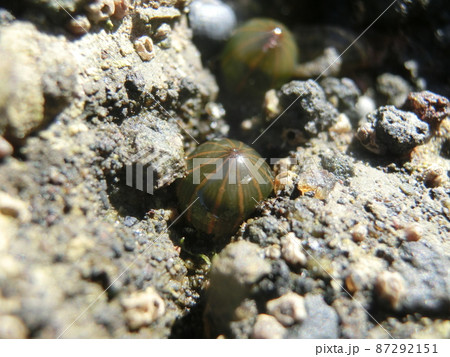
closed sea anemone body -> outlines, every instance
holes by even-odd
[[[201,144],[187,159],[187,176],[180,181],[177,187],[177,194],[181,210],[186,210],[185,215],[188,222],[199,231],[220,238],[225,237],[235,232],[238,227],[255,209],[258,202],[268,197],[273,188],[273,177],[269,166],[255,150],[241,142],[229,139],[218,139]]]
[[[248,21],[236,30],[234,34],[228,41],[222,54],[221,61],[222,76],[226,87],[229,92],[237,94],[247,91],[249,96],[262,93],[271,88],[279,87],[291,77],[295,70],[298,58],[298,49],[294,38],[290,31],[282,24],[272,19],[257,18]]]

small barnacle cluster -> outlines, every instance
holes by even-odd
[[[67,25],[68,30],[75,35],[82,35],[90,31],[92,23],[96,24],[113,18],[119,20],[125,17],[129,12],[131,6],[129,0],[92,0],[84,7],[86,14],[79,14],[71,18]]]

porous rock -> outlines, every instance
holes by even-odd
[[[210,276],[211,276],[210,285],[207,294],[207,306],[205,310],[205,316],[210,322],[210,333],[214,336],[220,333],[227,332],[227,327],[229,323],[233,318],[234,312],[239,305],[249,294],[252,284],[254,284],[271,270],[270,265],[263,257],[263,252],[256,244],[245,241],[239,241],[227,245],[222,252],[213,259]]]
[[[329,128],[335,121],[338,115],[336,108],[332,104],[327,101],[326,96],[322,88],[315,81],[309,80],[307,81],[293,81],[282,86],[278,93],[281,108],[285,109],[295,101],[292,109],[285,113],[284,121],[289,121],[296,128],[300,129],[309,137],[317,136],[320,132]]]
[[[285,328],[277,321],[277,319],[272,316],[264,314],[260,314],[257,318],[256,322],[253,329],[252,338],[259,339],[278,339],[283,338],[285,332]]]
[[[296,323],[302,322],[307,316],[303,297],[293,292],[289,292],[278,298],[273,300],[268,301],[266,305],[268,313],[276,318],[279,322],[285,326],[290,326]]]
[[[308,317],[300,325],[296,325],[292,328],[288,330],[287,337],[290,338],[309,338],[313,339],[324,338],[339,338],[339,333],[338,326],[339,320],[336,311],[331,307],[327,305],[321,296],[317,295],[307,294],[305,297],[305,304]]]
[[[430,131],[428,125],[417,117],[414,113],[402,111],[392,106],[384,106],[367,115],[367,122],[361,125],[357,132],[357,136],[361,143],[369,150],[377,154],[383,155],[389,153],[399,156],[406,155],[417,146],[425,143],[430,137]]]

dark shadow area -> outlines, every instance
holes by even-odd
[[[106,176],[107,187],[107,191],[110,203],[120,215],[124,217],[129,216],[135,217],[142,220],[151,209],[164,209],[176,207],[176,200],[174,186],[173,184],[167,187],[156,190],[151,194],[146,192],[145,184],[147,181],[147,174],[145,168],[143,171],[143,188],[142,190],[135,187],[135,182],[133,182],[133,186],[128,186],[126,183],[126,169],[125,167],[114,176],[110,175]]]
[[[204,338],[204,325],[203,314],[205,307],[206,302],[204,297],[202,297],[197,304],[188,310],[184,316],[176,320],[173,326],[169,338],[174,339],[195,339]]]
[[[387,155],[383,156],[378,155],[369,151],[370,150],[365,149],[356,137],[354,137],[346,152],[350,156],[359,161],[368,163],[372,167],[377,168],[386,168],[393,164],[398,168],[401,169],[404,163],[409,161],[408,157],[401,158]]]

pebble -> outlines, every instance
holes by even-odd
[[[265,257],[275,260],[279,259],[281,256],[281,250],[279,245],[278,244],[274,244],[269,246],[264,250],[265,254]]]
[[[86,5],[86,9],[88,16],[92,21],[97,22],[104,21],[114,14],[115,10],[115,4],[114,0],[95,0]]]
[[[302,196],[308,194],[318,199],[322,200],[326,199],[334,187],[337,180],[335,175],[326,170],[320,170],[316,168],[307,169],[299,175],[299,179],[297,184],[297,188]]]
[[[287,327],[292,325],[296,323],[299,323],[306,319],[307,314],[303,297],[293,292],[289,292],[276,299],[268,301],[266,305],[266,309],[268,313],[273,316],[283,325]]]
[[[353,241],[357,242],[361,242],[362,241],[366,238],[368,234],[368,230],[366,225],[361,223],[357,223],[351,230],[351,233]]]
[[[189,7],[189,18],[190,24],[195,36],[205,37],[211,40],[220,41],[226,40],[230,36],[236,25],[236,17],[234,12],[230,6],[218,0],[194,0]]]
[[[29,222],[31,218],[31,214],[28,209],[28,205],[23,201],[8,194],[0,191],[0,213],[15,218],[19,219],[22,223]]]
[[[298,179],[298,175],[295,173],[289,170],[290,171],[284,171],[276,175],[274,182],[274,192],[278,195],[284,194],[290,196],[293,192],[295,188],[295,184]]]
[[[300,240],[297,238],[293,232],[289,232],[285,237],[281,238],[281,253],[283,258],[286,262],[292,266],[304,266],[307,262],[307,258],[303,252]]]
[[[21,319],[15,316],[11,315],[0,315],[0,339],[23,339],[27,338],[29,333],[27,328]]]
[[[262,258],[262,250],[255,244],[244,241],[239,241],[226,246],[220,254],[214,257],[211,270],[211,283],[217,282],[218,279],[222,280],[228,277],[243,285],[249,285],[255,283],[263,276],[271,272],[270,264]]]
[[[207,293],[207,302],[204,315],[209,327],[208,335],[214,337],[224,333],[228,330],[230,322],[234,320],[235,315],[235,311],[242,302],[250,296],[251,287],[271,272],[271,264],[263,258],[263,250],[259,248],[256,244],[245,241],[238,241],[229,244],[217,255],[213,259],[210,274],[210,283]]]
[[[114,0],[115,10],[114,8],[114,13],[112,16],[116,19],[120,20],[128,14],[129,12],[130,5],[130,1],[128,0]]]
[[[425,170],[424,171],[422,177],[426,187],[433,188],[439,187],[444,185],[447,181],[447,176],[445,171],[442,167],[435,165],[433,165]]]
[[[275,317],[269,315],[263,314],[259,314],[257,317],[256,322],[253,328],[252,338],[257,339],[279,339],[283,338],[286,330],[277,320]]]
[[[263,106],[267,119],[271,120],[276,118],[281,112],[280,102],[275,89],[271,89],[266,92],[266,93],[264,97],[264,101]]]
[[[279,243],[278,233],[282,232],[282,228],[280,228],[279,223],[275,217],[269,216],[267,217],[262,217],[255,220],[248,224],[244,236],[252,242],[256,243],[262,247],[266,247],[270,245]]]
[[[165,23],[162,23],[157,29],[154,34],[154,38],[158,41],[164,40],[164,39],[168,38],[168,37],[172,30],[169,24]]]
[[[0,137],[0,160],[13,154],[13,148],[11,144],[1,136]]]
[[[358,99],[355,105],[355,108],[358,114],[359,114],[359,118],[363,118],[368,114],[371,112],[375,111],[376,107],[374,100],[370,97],[366,95],[361,95]]]
[[[78,15],[73,18],[71,18],[67,24],[67,29],[73,34],[79,36],[83,35],[87,33],[88,33],[91,28],[91,24],[89,20],[86,16],[82,15]]]
[[[399,107],[404,103],[408,95],[411,90],[411,85],[404,79],[400,76],[387,73],[380,75],[377,79],[376,88],[384,103],[388,105],[393,105]]]
[[[409,241],[417,241],[421,239],[424,233],[423,229],[421,225],[416,223],[412,223],[404,229],[404,235],[406,240]]]
[[[135,217],[131,216],[126,216],[124,219],[123,224],[127,227],[131,227],[137,223],[138,221],[139,220]]]
[[[381,300],[386,301],[390,304],[391,308],[396,309],[400,308],[400,303],[404,296],[406,292],[405,282],[401,275],[397,272],[384,271],[379,274],[376,279],[375,288],[378,295]]]
[[[305,304],[307,313],[307,317],[301,324],[295,325],[289,329],[286,335],[287,338],[306,338],[319,339],[330,338],[334,339],[339,337],[339,319],[335,310],[327,304],[320,295],[307,294],[305,297]]]

